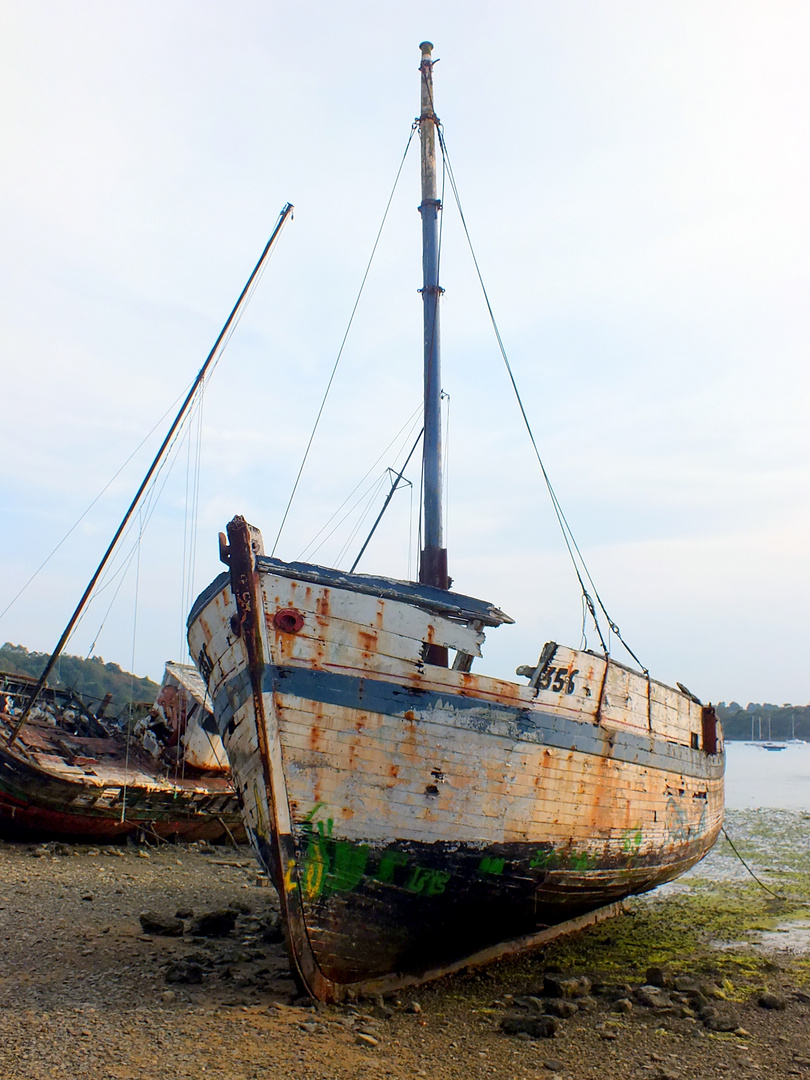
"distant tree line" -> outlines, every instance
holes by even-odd
[[[123,670],[117,664],[107,663],[100,657],[85,658],[62,654],[48,680],[51,687],[76,690],[92,712],[98,708],[108,692],[113,696],[106,714],[111,717],[119,716],[131,703],[154,702],[159,689],[158,685],[149,678],[135,676]],[[49,654],[31,651],[24,647],[7,642],[0,649],[0,671],[39,678],[49,658]]]
[[[716,707],[716,711],[723,724],[723,728],[726,740],[763,741],[783,742],[793,738],[810,741],[810,705],[798,705],[784,704],[780,706],[772,704],[749,703],[744,707],[734,701],[727,705],[722,701]]]

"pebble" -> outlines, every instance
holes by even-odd
[[[545,1006],[546,1010],[550,1015],[565,1019],[569,1018],[578,1012],[578,1005],[572,1001],[560,998],[561,999],[552,999],[546,1002]]]
[[[139,914],[139,921],[144,934],[152,934],[162,936],[182,936],[185,927],[181,919],[164,916],[153,911],[145,911]]]
[[[372,1048],[379,1046],[379,1040],[373,1036],[363,1033],[357,1033],[355,1038],[356,1044]]]
[[[592,987],[592,983],[586,976],[574,977],[555,974],[547,974],[544,978],[543,995],[554,998],[577,998],[584,997],[590,994]]]
[[[765,992],[758,997],[757,1003],[761,1008],[769,1010],[784,1010],[787,1005],[787,1000],[786,995],[778,992]]]
[[[522,1014],[511,1014],[501,1019],[500,1028],[507,1034],[512,1034],[516,1035],[522,1033],[532,1038],[549,1038],[555,1036],[559,1028],[559,1020],[551,1016],[542,1016]]]
[[[205,913],[198,917],[191,926],[189,931],[191,935],[207,938],[216,938],[228,936],[234,929],[239,912],[234,908],[224,908]]]

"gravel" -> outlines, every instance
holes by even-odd
[[[543,954],[457,977],[395,997],[362,1001],[338,1009],[299,998],[280,939],[277,899],[245,849],[235,855],[195,845],[149,849],[70,847],[46,848],[0,843],[0,1076],[4,1080],[155,1080],[214,1077],[218,1080],[353,1080],[365,1077],[528,1080],[558,1076],[566,1080],[671,1080],[714,1077],[810,1078],[810,995],[775,965],[766,986],[759,971],[756,985],[738,988],[733,1002],[708,997],[705,977],[689,970],[688,956],[673,978],[663,969],[640,995],[648,971],[599,977],[597,973],[543,971]],[[183,933],[168,937],[158,929],[164,920],[172,928],[181,920]],[[688,1004],[701,998],[714,1030]],[[145,933],[140,917],[146,913],[155,932]],[[548,1016],[548,1002],[563,1016]],[[203,936],[213,928],[223,936]]]

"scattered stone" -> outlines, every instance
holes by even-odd
[[[557,1059],[548,1059],[543,1062],[543,1068],[555,1073],[562,1073],[565,1067],[563,1062]]]
[[[164,1002],[169,1003],[176,1001],[176,994],[172,991],[167,990],[162,993],[161,997]]]
[[[147,859],[151,857],[150,856],[149,853],[142,849],[138,851],[138,857]]]
[[[278,944],[284,941],[283,930],[279,916],[272,915],[266,919],[262,925],[261,938],[264,943],[269,944]]]
[[[591,996],[586,996],[581,998],[577,999],[578,1010],[583,1013],[591,1013],[597,1011],[599,1005],[595,998]]]
[[[615,985],[605,984],[598,989],[599,996],[612,1000],[617,1000],[623,998],[630,998],[633,993],[633,988],[628,984],[621,984]]]
[[[418,1001],[413,1001],[408,1004],[405,1011],[410,1014],[422,1014],[422,1008]]]
[[[667,974],[663,968],[658,966],[652,966],[647,969],[645,979],[647,985],[662,988],[668,986],[668,978]]]
[[[575,1002],[565,999],[560,998],[548,1000],[545,1004],[545,1009],[550,1015],[565,1019],[569,1018],[578,1012],[578,1006]]]
[[[573,999],[589,995],[592,987],[591,981],[585,976],[576,977],[554,974],[546,974],[544,978],[543,995],[548,997]]]
[[[700,992],[700,986],[696,979],[690,976],[679,976],[674,979],[674,987],[678,992],[685,993],[696,993]]]
[[[224,908],[205,913],[195,920],[190,929],[190,933],[195,936],[207,938],[225,937],[231,933],[235,926],[238,913],[234,908]]]
[[[152,911],[145,911],[138,916],[144,934],[175,937],[183,935],[184,925],[180,918],[164,916]]]
[[[630,1014],[633,1010],[633,1003],[627,998],[621,998],[611,1004],[611,1011],[621,1014]]]
[[[203,975],[202,968],[198,964],[183,960],[179,960],[169,964],[166,970],[165,977],[166,981],[170,983],[181,984],[198,984],[202,982]]]
[[[175,913],[175,918],[185,920],[191,919],[193,916],[193,909],[189,908],[179,908]]]
[[[355,1035],[355,1040],[358,1045],[365,1046],[371,1048],[377,1047],[379,1044],[379,1040],[373,1036],[360,1032]]]
[[[700,1018],[709,1030],[720,1032],[733,1032],[740,1027],[739,1020],[734,1010],[729,1005],[708,1005],[700,1011]]]
[[[640,1005],[650,1008],[661,1008],[671,1006],[671,1001],[668,995],[660,988],[651,984],[646,984],[638,989],[635,995],[636,999]]]
[[[81,898],[82,901],[93,902],[94,898],[93,893],[87,892],[82,895]]]
[[[757,1003],[761,1008],[769,1010],[785,1010],[787,1003],[787,999],[785,994],[778,992],[764,992],[757,998]]]
[[[555,1017],[542,1015],[511,1014],[506,1016],[501,1020],[500,1027],[504,1033],[515,1035],[524,1034],[532,1038],[549,1038],[555,1036],[559,1028],[559,1022]]]

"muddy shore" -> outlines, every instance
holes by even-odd
[[[532,955],[457,976],[392,998],[339,1007],[316,1007],[297,998],[277,929],[275,896],[247,850],[163,845],[157,848],[0,844],[0,1070],[3,1080],[79,1077],[95,1080],[209,1076],[230,1080],[283,1076],[298,1080],[329,1080],[352,1077],[587,1078],[810,1077],[810,815],[750,810],[728,815],[728,828],[741,853],[778,899],[754,882],[725,841],[683,881],[631,902],[628,913]],[[223,937],[205,936],[195,918],[223,908],[232,911],[233,929]],[[178,937],[144,932],[139,916],[148,911],[174,923]]]

